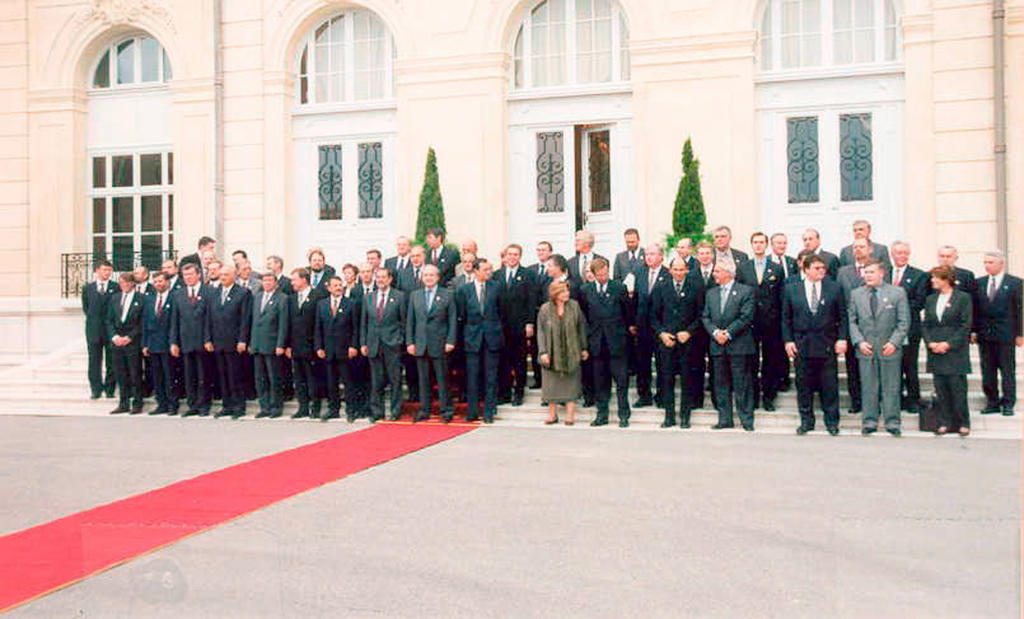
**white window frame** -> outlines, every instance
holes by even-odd
[[[102,93],[129,90],[160,88],[166,86],[168,72],[173,73],[166,51],[158,39],[146,34],[135,34],[116,39],[97,55],[88,75],[87,92],[92,93]],[[158,70],[159,76],[157,80],[145,82],[141,81],[142,71],[142,57],[141,48],[143,39],[155,40],[159,48],[158,61]],[[117,47],[129,40],[134,40],[133,69],[134,82],[122,84],[118,83]],[[109,82],[107,87],[95,87],[95,75],[105,54],[109,54],[108,59]]]
[[[341,208],[341,217],[336,219],[320,219],[319,188],[319,164],[312,172],[316,180],[316,203],[314,207],[317,221],[324,226],[336,223],[371,222],[387,220],[389,216],[390,203],[387,187],[387,178],[393,171],[389,169],[388,157],[392,147],[386,135],[371,135],[369,136],[347,137],[340,139],[320,139],[314,140],[318,157],[320,147],[341,146],[342,189]],[[372,217],[361,218],[358,188],[359,182],[359,144],[381,143],[382,192],[381,201],[381,217]]]
[[[834,6],[835,0],[819,0],[820,63],[812,65],[802,64],[792,67],[782,67],[782,35],[800,35],[801,32],[789,33],[782,30],[782,5],[785,0],[765,0],[756,23],[760,39],[765,19],[769,19],[770,67],[764,68],[762,52],[765,41],[760,40],[758,53],[755,62],[759,81],[771,81],[775,79],[790,79],[794,76],[810,78],[828,77],[832,75],[856,75],[877,72],[891,72],[902,69],[901,34],[898,26],[902,13],[902,8],[897,0],[873,0],[874,59],[868,62],[836,64],[834,60],[835,43]],[[886,19],[889,14],[887,5],[891,5],[893,15],[896,20],[894,54],[892,59],[886,59],[886,37],[890,29]]]
[[[582,87],[599,87],[601,92],[607,91],[609,86],[628,87],[630,77],[629,67],[623,68],[623,56],[625,51],[628,59],[628,45],[624,46],[623,28],[628,41],[629,25],[627,17],[617,0],[609,0],[611,4],[611,80],[602,82],[577,82],[577,29],[576,0],[565,0],[564,31],[565,40],[563,56],[565,83],[542,86],[534,86],[532,76],[532,15],[534,10],[546,0],[533,3],[526,11],[517,31],[510,44],[509,53],[513,60],[509,77],[510,92],[554,92],[570,90],[574,91]],[[523,86],[515,86],[516,43],[522,37],[522,50],[521,54]]]
[[[304,45],[299,49],[295,60],[296,74],[294,99],[296,106],[303,109],[353,106],[357,107],[372,106],[385,102],[391,102],[394,98],[394,70],[396,50],[393,35],[387,23],[372,11],[364,9],[349,9],[332,15],[316,24],[306,33]],[[385,31],[384,76],[384,94],[377,98],[354,99],[356,71],[354,47],[355,37],[353,24],[355,16],[363,13],[368,14],[372,20],[377,20]],[[320,101],[316,97],[317,88],[316,51],[315,33],[322,25],[343,16],[344,40],[342,44],[344,57],[344,69],[341,76],[342,88],[341,99]],[[307,102],[302,103],[302,79],[304,75],[307,82]],[[301,73],[301,61],[303,53],[307,53],[306,74]],[[367,74],[372,73],[363,69],[360,73]]]

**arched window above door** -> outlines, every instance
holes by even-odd
[[[763,72],[786,71],[797,69],[856,66],[897,62],[900,58],[900,44],[898,24],[899,10],[894,0],[766,0],[763,4],[759,29],[759,50],[758,67]]]
[[[513,89],[522,90],[604,83],[628,82],[630,76],[629,55],[628,50],[629,30],[624,13],[616,0],[544,0],[534,5],[523,18],[513,42]]]
[[[164,49],[156,39],[147,35],[141,35],[118,40],[105,49],[100,56],[92,75],[90,85],[91,89],[109,89],[128,88],[162,83],[172,78],[171,65]]]
[[[393,95],[395,49],[391,32],[385,23],[373,12],[361,9],[351,9],[328,18],[309,31],[298,61],[298,101],[300,105],[329,103],[360,102],[391,99]]]

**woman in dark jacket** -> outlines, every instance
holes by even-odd
[[[927,368],[933,375],[937,404],[937,435],[945,434],[952,428],[958,428],[962,437],[970,434],[970,418],[967,401],[967,376],[971,371],[969,355],[969,338],[972,321],[972,304],[969,294],[955,289],[956,275],[950,267],[940,266],[931,270],[931,282],[935,293],[926,299],[922,326],[924,339],[928,348]]]

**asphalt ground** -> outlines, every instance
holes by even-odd
[[[486,427],[296,496],[124,564],[15,609],[11,617],[626,617],[1017,617],[1020,612],[1020,441],[951,438],[917,439],[693,433],[577,428]],[[153,419],[0,417],[0,535],[229,465],[364,427],[360,425]]]

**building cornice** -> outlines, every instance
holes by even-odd
[[[40,89],[30,89],[27,94],[29,113],[52,112],[64,112],[68,111],[85,112],[87,97],[83,88],[42,88]]]

